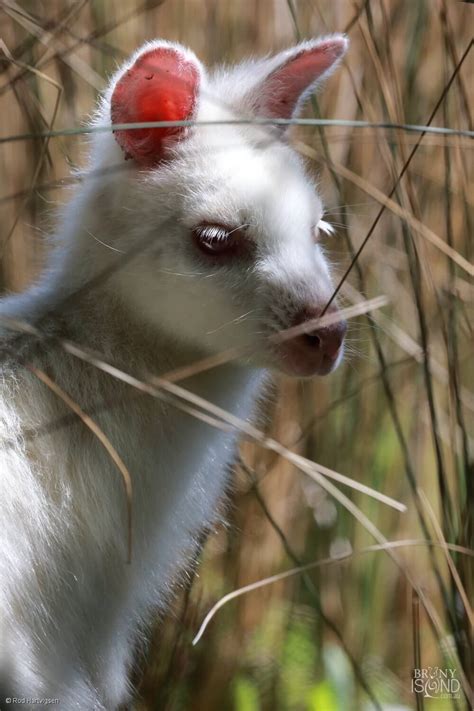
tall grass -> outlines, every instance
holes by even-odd
[[[472,605],[474,581],[473,548],[474,474],[472,456],[472,268],[472,140],[465,136],[413,133],[399,129],[305,126],[294,130],[295,147],[303,154],[325,193],[327,217],[338,233],[327,240],[326,249],[342,278],[339,296],[348,305],[363,297],[387,295],[389,306],[351,322],[347,362],[328,380],[301,383],[280,379],[265,416],[266,432],[291,450],[407,504],[405,514],[355,491],[343,490],[387,541],[432,542],[356,553],[375,543],[368,529],[319,485],[274,451],[245,442],[234,474],[232,495],[223,505],[223,525],[203,535],[201,559],[165,619],[157,620],[148,657],[137,661],[136,681],[141,693],[140,709],[268,711],[379,709],[392,706],[433,711],[468,708],[473,666]],[[333,76],[308,111],[308,116],[471,129],[474,9],[467,3],[438,0],[238,0],[69,0],[7,2],[1,3],[0,107],[1,137],[81,126],[115,64],[146,39],[161,36],[188,44],[209,64],[277,50],[301,38],[346,29],[352,47],[339,74]],[[81,136],[61,135],[51,139],[0,143],[1,288],[20,290],[39,269],[47,249],[46,235],[54,208],[69,197],[64,181],[83,156]],[[458,698],[424,698],[411,692],[414,668],[451,668],[463,686]],[[269,582],[231,600],[216,613],[197,646],[191,642],[208,609],[225,594],[278,573],[319,560],[322,565]]]

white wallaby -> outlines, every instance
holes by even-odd
[[[297,376],[329,373],[341,361],[345,325],[341,323],[277,344],[268,336],[320,314],[333,293],[330,271],[317,237],[324,224],[322,204],[299,158],[286,141],[286,127],[235,121],[258,117],[289,119],[297,114],[303,102],[343,56],[348,42],[340,34],[302,43],[275,56],[208,73],[189,49],[161,40],[143,45],[112,79],[93,121],[95,127],[144,121],[191,121],[185,125],[93,132],[88,165],[80,185],[62,214],[48,269],[26,293],[5,298],[0,304],[2,365],[0,415],[0,695],[14,698],[57,698],[64,710],[115,709],[132,698],[128,673],[155,610],[164,608],[177,575],[195,551],[199,533],[212,523],[236,451],[237,433],[222,431],[134,388],[62,350],[64,338],[100,353],[103,359],[138,377],[166,373],[228,348],[250,348],[250,355],[185,379],[184,387],[242,418],[251,419],[272,368]],[[39,368],[92,417],[119,454],[133,479],[133,556],[127,564],[127,502],[116,466],[93,431],[28,366]],[[20,336],[6,318],[29,322],[48,336],[45,341]]]

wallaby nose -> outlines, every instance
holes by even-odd
[[[347,329],[347,323],[343,319],[333,324],[326,327],[311,329],[302,334],[301,338],[307,348],[320,351],[322,355],[327,357],[332,360],[338,357]],[[292,325],[299,325],[318,318],[320,311],[305,309],[297,314]],[[329,314],[337,313],[337,309],[333,309],[326,312]]]
[[[324,375],[330,372],[336,367],[347,329],[347,324],[343,319],[333,324],[321,328],[308,326],[303,332],[288,340],[282,345],[282,352],[284,359],[283,367],[286,371],[295,375],[306,376],[317,374]],[[291,327],[301,326],[321,316],[321,310],[314,308],[305,308],[298,312],[292,320]],[[337,313],[337,308],[331,308],[327,310],[328,315]]]

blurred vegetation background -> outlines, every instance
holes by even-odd
[[[472,411],[474,407],[472,368],[472,140],[465,136],[416,133],[401,129],[333,127],[295,129],[293,139],[319,182],[336,235],[327,239],[327,252],[341,276],[371,229],[381,206],[386,207],[342,289],[345,304],[385,293],[391,302],[382,310],[350,322],[347,359],[331,378],[301,383],[280,379],[264,414],[267,432],[293,450],[405,503],[405,514],[338,484],[388,541],[430,539],[439,545],[406,545],[393,551],[397,562],[384,550],[354,554],[376,542],[366,527],[319,485],[278,456],[245,443],[219,527],[203,537],[202,558],[164,620],[157,620],[148,655],[137,659],[135,678],[140,694],[137,710],[340,711],[379,709],[468,709],[473,665],[471,614],[474,570],[467,551],[473,543]],[[210,66],[279,50],[299,39],[346,30],[352,43],[343,65],[308,109],[307,116],[471,129],[474,7],[468,3],[440,0],[29,0],[0,2],[0,137],[83,126],[112,70],[144,40],[161,37],[187,44]],[[0,283],[2,290],[19,290],[31,281],[44,260],[55,209],[70,195],[71,170],[84,164],[84,137],[61,135],[54,138],[0,142]],[[457,698],[424,698],[411,692],[413,668],[450,667],[464,687]],[[214,617],[199,644],[191,641],[208,609],[225,594],[266,577],[319,559],[326,561],[318,568],[263,586],[227,603]],[[396,189],[392,189],[408,159],[410,163]],[[461,547],[449,553],[441,542]]]

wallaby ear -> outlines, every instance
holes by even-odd
[[[194,119],[202,73],[201,65],[192,52],[178,45],[157,42],[147,46],[133,58],[116,83],[111,96],[111,115],[112,123],[133,123],[157,121],[173,121]],[[190,129],[183,127],[167,127],[162,128],[127,129],[115,131],[115,138],[125,153],[127,158],[131,158],[141,165],[150,166],[157,164],[165,155],[167,147],[184,138]]]
[[[329,74],[346,52],[348,45],[348,40],[344,35],[336,34],[322,39],[303,42],[291,49],[284,51],[265,62],[268,68],[266,76],[253,88],[250,98],[254,111],[260,116],[288,119],[297,115],[300,111],[304,102],[314,90],[319,82]]]

